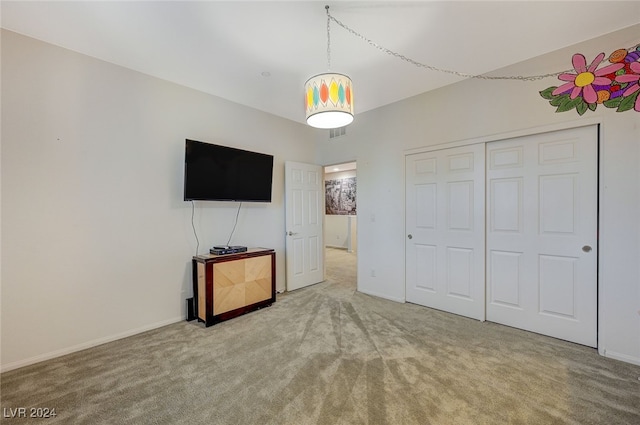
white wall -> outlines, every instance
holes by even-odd
[[[185,318],[185,298],[192,296],[190,260],[197,250],[191,224],[191,203],[182,201],[184,141],[187,137],[275,155],[272,204],[243,203],[232,244],[276,248],[278,289],[285,289],[284,250],[284,160],[314,162],[313,131],[307,127],[212,96],[9,32],[2,31],[2,202],[1,363],[3,371],[180,320]],[[196,202],[194,221],[200,241],[199,253],[205,253],[214,244],[226,243],[232,230],[238,203]]]
[[[342,248],[347,249],[348,235],[348,220],[349,216],[345,215],[325,215],[324,233],[325,246],[329,247]]]
[[[357,242],[356,238],[357,230],[357,216],[353,215],[325,215],[324,231],[325,241],[325,246],[330,247],[347,249],[350,252],[355,252],[357,249]]]
[[[322,163],[337,163],[356,158],[358,165],[358,210],[359,224],[358,289],[363,292],[404,302],[404,157],[407,151],[416,148],[462,141],[477,142],[496,140],[506,137],[597,123],[601,124],[600,166],[599,325],[599,352],[608,356],[640,365],[640,219],[640,114],[633,111],[618,113],[603,106],[580,117],[575,111],[559,113],[537,94],[540,90],[559,83],[556,78],[533,82],[468,80],[369,112],[357,114],[346,135],[332,144],[318,138],[318,161]],[[602,51],[608,54],[619,48],[637,45],[640,24],[621,31],[537,58],[500,71],[504,75],[533,75],[571,68],[571,56],[578,52],[585,54],[589,61]]]

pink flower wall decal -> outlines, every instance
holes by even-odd
[[[584,55],[576,53],[572,57],[572,62],[575,72],[563,72],[555,74],[560,81],[564,82],[560,87],[552,86],[539,92],[544,99],[548,100],[550,105],[556,108],[556,112],[562,112],[574,110],[581,116],[588,111],[595,111],[599,105],[621,112],[632,110],[640,113],[640,43],[633,47],[616,49],[607,59],[612,64],[598,69],[604,58],[604,53],[599,54],[588,66]]]
[[[614,80],[621,83],[635,83],[628,86],[624,92],[622,96],[629,96],[636,92],[636,91],[640,90],[640,62],[634,62],[630,64],[630,68],[635,74],[628,74],[618,75]],[[637,96],[634,107],[634,110],[640,112],[640,96]]]
[[[569,81],[552,91],[552,95],[557,95],[571,91],[570,98],[574,99],[581,95],[587,103],[596,103],[599,99],[593,85],[603,86],[611,84],[611,79],[603,76],[616,72],[625,66],[621,63],[617,63],[606,66],[598,70],[597,67],[602,61],[605,55],[604,53],[600,53],[587,68],[585,57],[581,54],[573,54],[572,61],[576,74],[566,73],[562,73],[557,77],[562,81]]]

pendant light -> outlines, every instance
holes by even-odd
[[[353,94],[352,81],[346,74],[328,72],[316,75],[307,80],[305,84],[306,121],[309,126],[326,129],[338,128],[350,124],[353,120]],[[330,25],[329,6],[325,5],[327,20],[327,68],[330,69]]]

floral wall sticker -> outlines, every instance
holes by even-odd
[[[609,56],[608,60],[610,64],[603,66],[605,54],[601,52],[588,66],[585,56],[579,53],[573,55],[572,60],[574,72],[566,72],[558,75],[558,79],[565,83],[559,86],[553,86],[541,91],[540,95],[556,108],[556,112],[563,112],[575,109],[581,116],[588,110],[595,111],[599,104],[609,108],[615,108],[617,113],[632,110],[640,113],[640,44],[630,49],[618,49]]]

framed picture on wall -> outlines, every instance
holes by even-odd
[[[347,178],[327,180],[325,182],[325,213],[328,215],[356,215],[356,177],[347,177]]]

